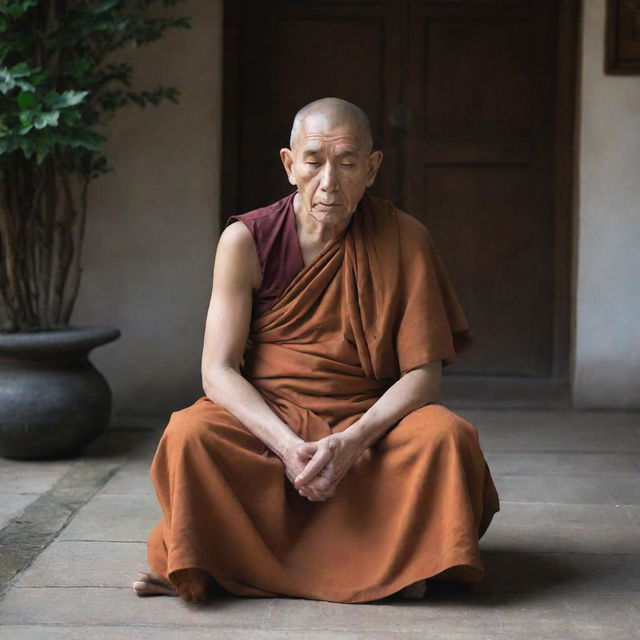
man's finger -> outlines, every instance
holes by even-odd
[[[312,458],[307,464],[305,468],[295,479],[294,486],[298,489],[317,475],[326,465],[332,457],[332,452],[326,447],[319,447]]]
[[[308,443],[298,448],[297,454],[300,459],[307,459],[311,457],[317,450],[318,446],[316,443]]]
[[[329,497],[324,492],[316,491],[310,491],[308,486],[300,489],[299,494],[304,497],[313,502],[324,501]]]

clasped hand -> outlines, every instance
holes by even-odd
[[[324,501],[333,495],[338,484],[347,473],[360,452],[356,442],[351,439],[343,431],[325,437],[317,441],[309,442],[301,442],[291,447],[283,459],[287,476],[299,493],[311,501]]]

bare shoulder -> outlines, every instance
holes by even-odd
[[[235,221],[227,226],[222,232],[219,239],[216,252],[216,269],[232,270],[237,276],[244,276],[250,279],[254,288],[258,288],[262,277],[261,268],[252,235],[246,225],[240,221]]]
[[[218,246],[222,246],[229,247],[233,250],[245,251],[249,248],[254,248],[253,239],[249,230],[245,224],[239,220],[231,223],[223,230],[220,236]]]

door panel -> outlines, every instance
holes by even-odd
[[[493,6],[471,2],[445,5],[427,2],[411,2],[410,80],[409,105],[412,121],[408,150],[414,169],[405,175],[407,209],[430,228],[477,339],[475,347],[456,366],[457,373],[539,376],[548,376],[551,370],[553,299],[553,204],[552,191],[553,77],[553,48],[547,40],[554,31],[552,4],[543,2]]]
[[[504,375],[514,373],[530,376],[545,370],[548,365],[548,336],[540,320],[549,318],[550,292],[539,286],[541,275],[536,257],[540,252],[539,242],[535,242],[537,221],[531,202],[523,201],[522,194],[532,191],[531,177],[525,166],[444,166],[435,164],[425,166],[422,183],[425,223],[430,230],[458,294],[473,332],[477,339],[473,349],[455,365],[458,372],[477,371],[486,374]],[[519,233],[505,233],[513,224],[514,210],[519,214]]]

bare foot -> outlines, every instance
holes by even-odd
[[[138,572],[139,578],[134,581],[132,587],[138,596],[163,595],[174,596],[178,596],[176,589],[172,584],[165,581],[152,572]]]
[[[427,588],[426,579],[422,579],[415,582],[405,587],[398,592],[397,591],[397,595],[402,598],[409,599],[421,599],[425,596]]]

